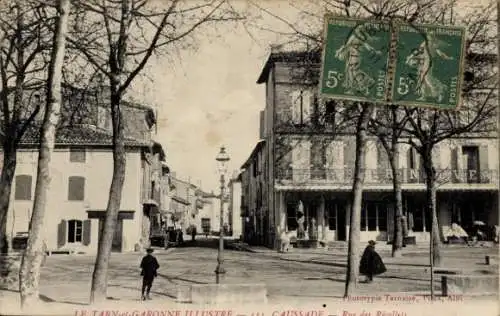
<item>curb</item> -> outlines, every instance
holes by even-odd
[[[315,264],[331,266],[338,267],[347,268],[347,263],[330,262],[326,261],[312,260],[306,260],[286,258],[280,257],[279,260],[294,262]],[[473,272],[479,272],[475,269],[465,268],[457,268],[436,267],[434,270],[434,274],[461,274]],[[427,269],[431,267],[428,265],[422,265],[418,264],[412,265],[409,264],[404,266],[405,269],[409,268],[410,269]],[[386,266],[398,266],[401,264],[395,263],[385,263]]]

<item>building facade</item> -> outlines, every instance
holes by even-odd
[[[241,214],[242,187],[241,173],[235,172],[232,176],[230,180],[228,185],[229,195],[227,221],[229,228],[229,232],[231,237],[238,239],[243,239],[243,222]]]
[[[73,126],[64,137],[59,133],[52,159],[51,181],[45,219],[45,240],[49,250],[60,250],[92,252],[97,250],[100,230],[103,224],[108,200],[113,168],[113,160],[111,148],[111,134],[86,126]],[[129,141],[127,148],[127,162],[121,204],[112,249],[116,251],[133,251],[139,246],[143,246],[143,235],[148,236],[144,230],[144,208],[149,202],[143,199],[142,192],[148,190],[143,187],[144,175],[142,157],[149,147],[149,142]],[[38,157],[38,150],[35,144],[31,145],[26,142],[18,152],[18,160],[13,187],[8,220],[9,233],[13,236],[28,232],[34,197]]]
[[[196,224],[199,234],[208,236],[213,235],[218,235],[220,231],[221,208],[220,201],[220,194],[218,195],[214,194],[214,192],[204,192],[200,190],[200,199],[202,208],[200,210],[198,215]],[[230,222],[230,195],[226,192],[224,200],[222,213],[223,219],[223,229],[225,226],[225,233],[228,237],[231,229]]]
[[[64,98],[61,123],[56,132],[55,149],[52,158],[51,181],[45,221],[45,240],[49,250],[91,252],[96,252],[100,233],[104,221],[113,171],[112,130],[110,124],[109,101],[106,96],[89,93],[92,98],[81,97],[71,106],[73,99]],[[118,220],[112,246],[112,251],[130,251],[139,250],[149,246],[149,237],[153,220],[161,206],[161,176],[169,171],[165,164],[165,154],[160,144],[151,140],[156,117],[151,107],[123,102],[126,152],[126,169]],[[35,121],[22,138],[17,155],[17,164],[7,222],[9,236],[27,236],[33,204],[38,160],[39,122]]]
[[[267,148],[265,140],[260,140],[255,147],[246,162],[241,167],[241,183],[242,188],[241,203],[240,207],[243,224],[243,240],[250,244],[266,244],[266,238],[272,239],[274,234],[274,230],[269,223],[269,214],[270,210],[268,200],[269,169],[267,167]]]
[[[261,113],[261,139],[243,167],[243,181],[242,214],[246,217],[245,236],[248,230],[267,237],[257,237],[258,243],[276,247],[276,235],[285,230],[295,236],[300,225],[305,234],[299,238],[330,242],[347,240],[349,232],[350,195],[352,188],[355,154],[354,126],[347,124],[339,130],[342,108],[342,102],[324,102],[316,96],[317,87],[307,74],[307,70],[317,73],[320,59],[318,54],[272,52],[257,82],[266,86],[266,107]],[[448,139],[437,144],[433,153],[433,158],[438,174],[437,205],[440,228],[443,232],[455,222],[467,228],[475,221],[481,221],[490,225],[498,225],[498,146],[496,135],[472,135]],[[361,217],[361,240],[390,241],[393,229],[392,180],[388,157],[383,147],[375,137],[370,137],[367,146],[366,172]],[[398,169],[402,177],[404,214],[407,218],[409,233],[419,241],[429,240],[430,217],[426,211],[424,174],[419,155],[409,145],[401,144],[399,148]],[[257,215],[260,209],[263,215]]]
[[[201,207],[198,195],[198,187],[189,181],[182,180],[173,173],[170,177],[170,181],[169,204],[166,210],[166,227],[171,227],[175,229],[180,228],[186,233],[187,228],[192,225],[196,226],[198,214]]]

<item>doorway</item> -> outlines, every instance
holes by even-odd
[[[121,252],[122,250],[122,239],[123,223],[123,219],[118,218],[112,242],[112,246],[111,251],[116,252]],[[104,218],[100,219],[99,220],[99,233],[98,240],[100,240],[104,224]]]
[[[343,202],[338,201],[340,202],[337,202],[337,222],[338,220],[337,227],[337,240],[341,241],[345,241],[347,240],[346,231],[346,204]]]

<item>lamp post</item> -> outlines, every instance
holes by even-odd
[[[224,176],[227,171],[227,163],[230,159],[228,154],[227,154],[224,146],[220,147],[220,151],[216,157],[216,159],[218,166],[218,170],[220,177],[220,219],[219,240],[219,244],[217,260],[217,266],[215,271],[216,277],[216,284],[220,284],[220,275],[225,273],[223,266],[224,235],[223,226],[224,222],[223,217],[224,190],[225,180]]]

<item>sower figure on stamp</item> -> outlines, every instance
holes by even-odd
[[[373,276],[381,274],[386,272],[386,268],[380,256],[375,250],[375,246],[376,242],[372,240],[370,240],[368,245],[365,249],[360,262],[359,272],[367,277],[366,283],[369,283],[373,281]]]
[[[142,301],[146,299],[150,300],[150,292],[154,278],[157,276],[157,269],[160,267],[156,258],[152,255],[153,249],[149,248],[147,250],[147,255],[143,257],[140,267],[141,269],[141,276],[143,276],[141,296]],[[145,294],[146,291],[146,296]]]

